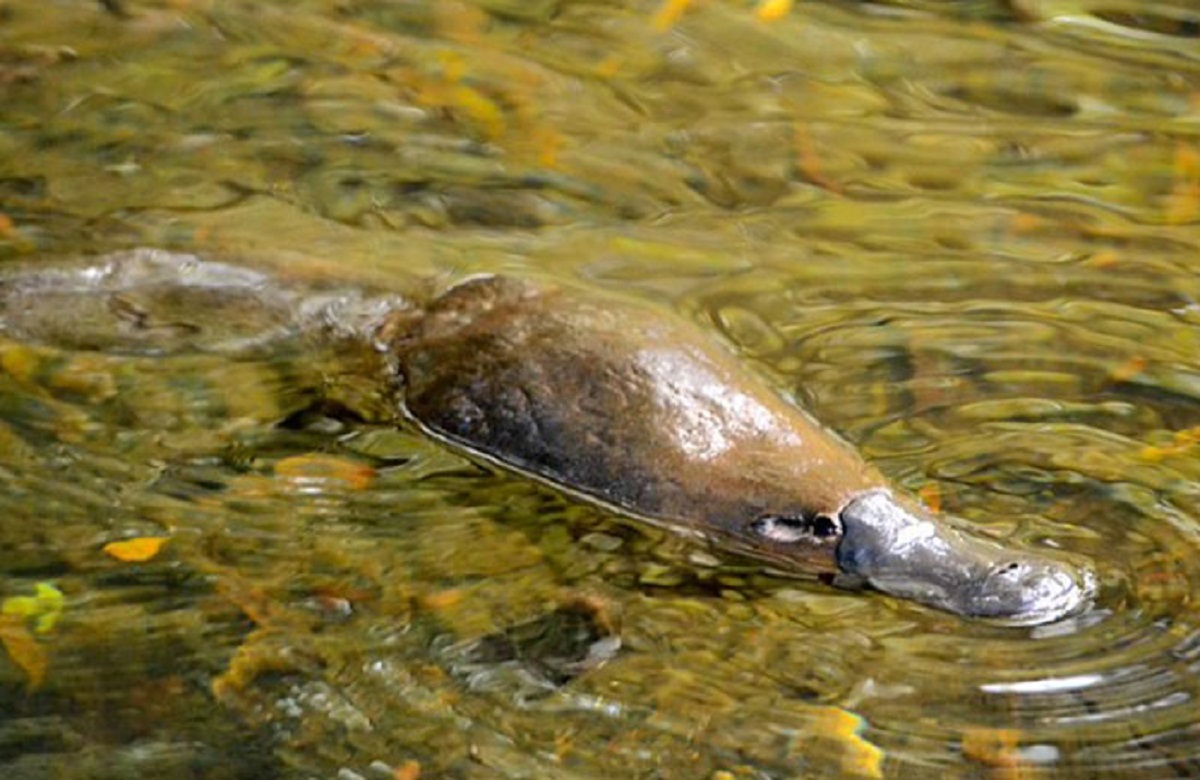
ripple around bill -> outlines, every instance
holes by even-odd
[[[797,312],[797,306],[779,304],[789,293],[745,283],[740,293],[708,301],[705,307],[735,341],[743,341],[811,402],[818,417],[843,430],[903,488],[935,488],[946,511],[968,517],[979,531],[1019,547],[1046,549],[1086,560],[1097,571],[1100,588],[1090,611],[1049,626],[1016,629],[963,620],[881,598],[916,630],[894,633],[864,622],[877,662],[862,665],[867,678],[844,701],[870,723],[866,738],[884,748],[896,777],[923,777],[931,771],[972,776],[980,770],[1018,767],[1023,776],[1193,776],[1200,771],[1199,688],[1200,618],[1192,602],[1200,584],[1200,527],[1194,514],[1195,446],[1186,433],[1199,423],[1192,379],[1194,330],[1170,300],[1141,297],[1136,284],[1123,290],[1115,280],[1080,267],[1024,276],[1022,300],[972,298],[969,281],[931,301],[904,293],[926,289],[925,280],[881,282],[878,298],[824,308],[822,298],[838,299],[836,280],[804,286],[802,295],[813,302],[794,323],[772,322],[770,312]],[[731,316],[729,312],[754,312],[753,329]]]
[[[1146,517],[1138,541],[1093,557],[1106,583],[1092,611],[1057,624],[1029,629],[1006,629],[930,616],[921,620],[922,631],[881,641],[886,660],[872,677],[880,690],[897,690],[907,684],[911,694],[862,701],[858,706],[874,726],[871,736],[900,763],[918,765],[931,761],[952,767],[964,756],[974,761],[1013,761],[1095,776],[1121,776],[1128,771],[1191,772],[1200,755],[1193,733],[1198,716],[1196,676],[1200,623],[1190,602],[1200,579],[1200,568],[1184,554],[1191,542],[1161,514]],[[973,757],[969,746],[981,739],[997,739],[1007,745],[1007,756]],[[928,713],[927,719],[913,721],[913,710]]]

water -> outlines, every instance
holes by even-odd
[[[658,302],[725,336],[748,364],[850,439],[896,482],[1015,546],[1055,549],[1091,561],[1101,576],[1096,608],[1068,623],[1023,629],[988,626],[883,597],[780,578],[451,454],[394,421],[367,356],[320,351],[264,313],[222,298],[223,317],[263,340],[213,339],[203,350],[125,349],[10,333],[0,346],[0,596],[45,617],[55,606],[35,599],[39,582],[64,594],[60,617],[40,634],[37,614],[6,617],[0,756],[7,777],[404,778],[1185,777],[1200,773],[1197,454],[1200,440],[1200,254],[1200,17],[1189,3],[1078,0],[803,2],[769,25],[747,3],[699,2],[663,30],[657,2],[136,2],[8,1],[0,7],[0,238],[4,274],[87,265],[77,257],[150,246],[208,255],[318,295],[419,295],[426,285],[484,271],[560,277]],[[154,317],[169,344],[210,328],[213,301]],[[150,560],[120,562],[101,550],[112,540],[170,537]],[[86,306],[65,296],[48,323],[89,325]]]

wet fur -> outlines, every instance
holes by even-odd
[[[407,312],[385,325],[382,336],[396,363],[406,412],[429,431],[508,466],[658,522],[719,539],[744,552],[790,566],[832,570],[834,539],[813,539],[810,545],[782,544],[753,532],[754,523],[763,516],[833,514],[851,497],[883,481],[845,445],[748,373],[716,339],[681,319],[640,304],[544,284],[488,276],[459,285],[420,312]],[[737,416],[748,409],[761,424],[753,428]]]

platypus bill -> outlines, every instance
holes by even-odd
[[[883,477],[840,440],[750,374],[716,340],[688,322],[655,309],[553,285],[488,276],[459,284],[422,311],[397,314],[379,332],[381,347],[394,358],[405,413],[431,434],[499,463],[654,522],[704,538],[782,570],[846,574],[887,593],[967,616],[993,618],[1024,625],[1049,622],[1081,610],[1091,599],[1092,574],[1047,556],[1017,552],[969,535],[894,492]]]

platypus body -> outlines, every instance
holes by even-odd
[[[744,367],[716,337],[679,316],[654,307],[563,285],[483,276],[463,282],[423,305],[359,305],[351,332],[373,344],[383,356],[402,413],[435,438],[503,466],[642,519],[695,536],[789,572],[830,573],[961,615],[995,618],[1018,624],[1046,623],[1082,609],[1090,598],[1092,575],[1057,559],[1013,550],[973,537],[894,492],[883,477],[842,441]],[[22,338],[56,338],[62,324],[38,301],[71,292],[80,302],[63,308],[104,313],[128,311],[130,294],[151,291],[155,300],[199,296],[202,311],[212,311],[213,295],[260,299],[273,329],[289,310],[300,328],[311,324],[314,306],[260,275],[239,268],[151,251],[111,259],[101,270],[0,281],[0,330]],[[131,340],[149,349],[157,335],[143,327],[146,308],[132,326],[120,326]],[[200,320],[184,330],[192,340],[225,326]],[[318,307],[327,325],[333,309]]]
[[[400,370],[406,412],[433,433],[507,465],[675,529],[715,538],[784,565],[833,571],[838,512],[856,495],[885,486],[883,479],[844,444],[748,374],[733,357],[691,324],[648,308],[506,278],[475,279],[452,290],[416,317],[405,315],[385,340]]]

